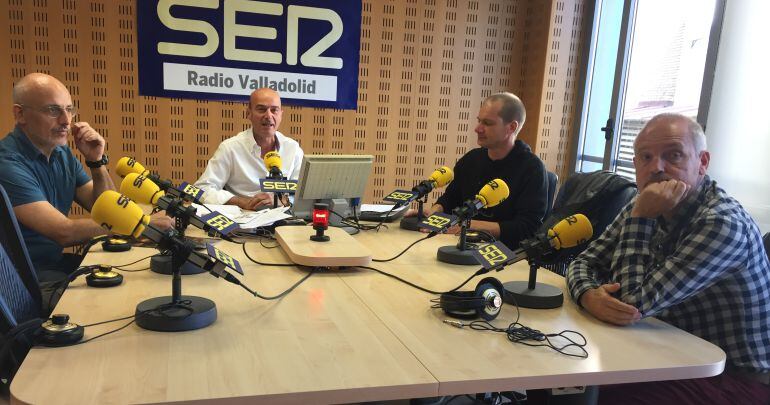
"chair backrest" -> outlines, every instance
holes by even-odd
[[[1,184],[0,187],[0,231],[0,243],[5,249],[6,254],[10,259],[24,284],[37,302],[42,300],[39,286],[39,282],[30,258],[14,212],[9,198]]]
[[[763,238],[764,247],[767,255],[768,255],[768,259],[770,259],[770,232],[769,232],[765,234]]]
[[[552,210],[558,182],[558,176],[554,172],[547,171],[547,207],[546,212],[543,218],[548,218]]]
[[[571,175],[560,189],[557,196],[550,216],[544,220],[543,225],[538,233],[545,232],[562,219],[572,214],[581,213],[587,216],[593,226],[593,235],[589,242],[597,238],[615,218],[621,210],[637,193],[636,184],[614,173],[607,171],[599,171],[590,173],[578,173]],[[564,274],[568,265],[589,243],[572,248],[563,249],[542,259],[541,264],[545,267],[560,274]]]
[[[0,333],[4,334],[19,324],[32,319],[40,317],[41,313],[40,302],[35,300],[30,292],[24,284],[17,271],[10,257],[6,252],[4,247],[0,244]]]

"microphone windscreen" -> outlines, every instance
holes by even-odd
[[[444,187],[452,181],[454,177],[453,171],[449,167],[443,166],[441,168],[437,169],[430,175],[429,180],[435,183],[435,187],[438,188]]]
[[[591,222],[585,215],[579,213],[568,217],[560,221],[552,228],[548,230],[548,238],[553,248],[557,250],[563,248],[570,248],[586,242],[593,236],[593,230]]]
[[[484,208],[494,207],[509,197],[509,189],[506,183],[500,179],[494,179],[483,186],[476,198],[483,203]]]
[[[142,164],[138,163],[135,159],[128,157],[123,157],[117,161],[116,172],[119,176],[124,177],[130,173],[136,173],[140,175],[147,174],[147,171]]]
[[[275,151],[272,151],[265,154],[264,161],[266,166],[269,171],[275,167],[280,170],[282,166],[282,162],[279,153]]]
[[[138,203],[156,205],[159,198],[165,195],[155,183],[145,177],[135,173],[128,173],[121,183],[120,192]]]
[[[139,237],[150,220],[149,216],[145,215],[140,207],[129,199],[128,197],[112,190],[107,190],[98,197],[93,206],[91,212],[92,219],[103,227],[116,234],[137,237]]]

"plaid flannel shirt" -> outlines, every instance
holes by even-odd
[[[684,202],[672,220],[640,218],[631,218],[630,213],[635,200],[626,206],[602,235],[587,247],[570,265],[566,277],[571,296],[577,303],[584,292],[605,283],[620,283],[621,288],[614,296],[624,302],[636,306],[644,317],[653,316],[711,342],[726,351],[728,367],[754,372],[770,372],[770,267],[758,227],[737,201],[729,197],[707,175],[698,190]]]

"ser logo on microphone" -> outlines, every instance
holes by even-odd
[[[200,218],[206,225],[208,225],[223,235],[227,235],[231,232],[235,230],[238,226],[235,222],[223,214],[216,211],[214,211],[205,215]],[[204,228],[204,230],[209,231],[209,230]]]
[[[512,251],[500,241],[497,241],[493,243],[476,250],[471,251],[473,255],[486,270],[491,270],[499,268],[511,262],[512,259],[516,258],[516,254]]]
[[[491,265],[493,265],[507,261],[508,257],[502,250],[495,245],[491,244],[483,247],[477,251],[481,254],[483,259]]]
[[[220,262],[226,266],[236,271],[243,276],[244,273],[240,264],[238,261],[227,254],[216,248],[212,244],[207,244],[206,247],[208,253],[210,257]]]
[[[141,176],[137,176],[133,183],[133,186],[140,189],[143,183],[146,179],[146,177],[144,177],[140,175]]]
[[[392,192],[388,195],[383,198],[384,201],[394,202],[396,203],[400,202],[407,201],[415,194],[405,190],[397,190]]]
[[[419,227],[429,229],[427,230],[433,231],[440,232],[444,230],[447,225],[451,222],[454,217],[443,213],[435,213],[418,224]]]
[[[223,214],[218,215],[210,218],[206,220],[206,223],[214,228],[220,232],[235,224],[235,222],[231,220]]]
[[[116,203],[123,208],[127,208],[129,204],[131,201],[128,197],[122,194],[121,193],[116,202]]]

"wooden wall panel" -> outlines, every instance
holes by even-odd
[[[584,0],[363,0],[358,107],[355,111],[286,106],[280,131],[298,140],[307,153],[364,153],[376,155],[375,165],[364,201],[375,202],[395,188],[408,188],[442,164],[452,166],[461,155],[477,144],[474,130],[479,103],[491,93],[507,89],[521,96],[528,110],[528,120],[520,136],[536,150],[548,167],[563,176],[567,172],[571,122],[574,118],[575,81],[580,55],[575,54],[584,40]],[[10,93],[14,82],[29,72],[39,71],[52,74],[65,82],[81,112],[78,119],[90,122],[108,141],[108,152],[113,160],[129,154],[172,181],[193,181],[200,175],[219,142],[249,127],[242,104],[138,96],[135,0],[0,0],[0,77],[0,137],[13,128]]]

